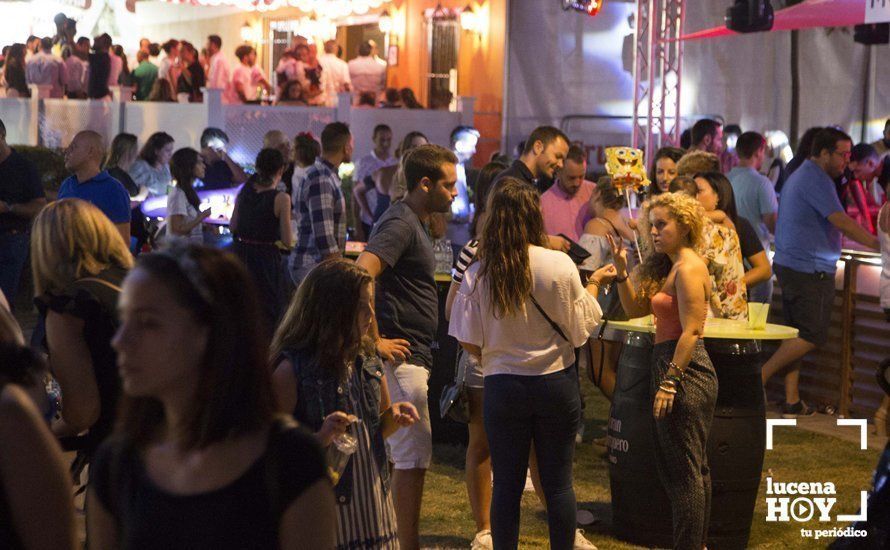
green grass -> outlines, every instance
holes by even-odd
[[[815,521],[808,523],[766,523],[765,486],[766,473],[772,471],[774,481],[832,481],[837,489],[837,502],[831,514],[855,514],[859,506],[859,491],[870,488],[872,473],[879,457],[879,451],[861,451],[856,444],[801,430],[783,429],[775,449],[766,453],[764,473],[753,521],[749,546],[753,548],[824,548],[828,541],[802,538],[799,529],[827,529],[846,526],[834,522],[821,524]],[[463,480],[463,447],[436,445],[434,463],[427,475],[421,524],[422,546],[438,548],[468,548],[475,531]],[[579,505],[592,511],[600,520],[586,530],[589,539],[602,550],[636,548],[610,536],[610,494],[607,462],[601,456],[603,448],[592,445],[592,439],[603,434],[602,428],[608,417],[608,401],[588,383],[584,383],[584,391],[587,402],[585,413],[585,443],[577,448],[574,471],[576,491]],[[547,528],[540,504],[533,493],[525,493],[522,504],[521,548],[547,548]]]

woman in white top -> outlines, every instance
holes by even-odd
[[[147,188],[150,196],[163,196],[167,194],[168,187],[171,182],[171,175],[169,165],[174,149],[174,138],[165,132],[156,132],[149,137],[139,154],[139,158],[129,168],[128,173],[139,188]]]
[[[174,153],[170,163],[172,173],[175,183],[167,197],[167,232],[168,238],[175,237],[185,238],[189,241],[196,244],[203,244],[203,234],[202,223],[210,214],[210,209],[200,211],[200,200],[193,186],[195,179],[204,177],[205,165],[200,155],[196,150],[189,148],[183,148]]]
[[[510,177],[502,179],[490,199],[476,262],[469,267],[453,304],[449,331],[469,353],[481,357],[484,379],[484,422],[489,442],[494,481],[491,511],[492,538],[495,548],[517,548],[521,497],[525,483],[530,445],[534,444],[547,506],[551,549],[572,549],[575,540],[576,506],[572,475],[575,436],[582,415],[574,348],[583,344],[600,321],[601,311],[596,299],[599,287],[614,275],[614,265],[603,268],[592,275],[586,289],[572,260],[562,252],[545,249],[547,242],[537,190],[525,183]]]

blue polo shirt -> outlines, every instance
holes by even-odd
[[[100,209],[114,224],[129,223],[131,215],[129,194],[121,183],[109,175],[107,171],[102,171],[94,177],[83,182],[78,182],[75,174],[70,176],[63,181],[58,194],[58,199],[73,198],[81,199],[91,203]]]
[[[834,182],[821,168],[810,160],[806,160],[785,182],[779,207],[775,241],[776,251],[774,258],[775,263],[799,272],[810,273],[820,272],[834,273],[841,250],[841,232],[826,219],[832,214],[844,211],[835,191]]]

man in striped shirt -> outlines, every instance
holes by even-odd
[[[322,154],[308,170],[301,184],[293,189],[293,213],[297,228],[297,241],[289,259],[289,269],[294,282],[297,286],[314,266],[327,259],[341,256],[346,242],[346,209],[338,172],[339,164],[350,162],[353,149],[353,139],[347,125],[339,121],[326,125],[321,135]]]

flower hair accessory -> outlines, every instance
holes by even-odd
[[[309,131],[305,131],[307,132],[301,132],[297,134],[298,139],[299,138],[303,137],[307,137],[312,140],[315,140],[315,138],[311,132]]]

